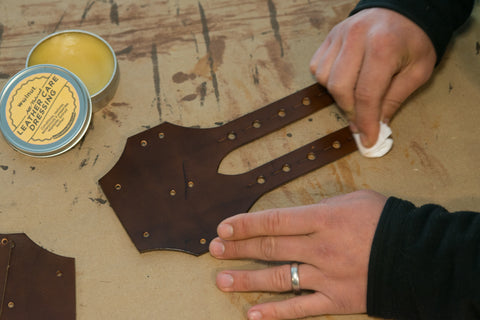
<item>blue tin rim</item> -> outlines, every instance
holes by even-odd
[[[68,70],[62,67],[54,65],[43,64],[29,67],[19,72],[10,79],[0,93],[0,130],[7,141],[13,148],[27,155],[39,157],[45,157],[57,155],[66,151],[73,147],[84,135],[91,121],[92,113],[91,99],[88,90],[82,81],[74,74]],[[59,140],[49,144],[41,145],[37,145],[26,142],[16,136],[9,126],[6,117],[7,100],[10,95],[17,84],[27,77],[41,73],[50,73],[55,74],[64,78],[69,82],[77,92],[79,97],[79,114],[75,123],[68,133]]]

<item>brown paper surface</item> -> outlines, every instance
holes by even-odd
[[[77,276],[77,316],[78,320],[95,319],[245,319],[246,309],[257,303],[288,298],[290,294],[244,293],[225,294],[216,289],[214,280],[216,271],[229,268],[255,268],[262,265],[249,261],[218,261],[207,254],[197,257],[177,252],[159,251],[139,255],[96,182],[115,164],[122,152],[127,137],[166,121],[184,126],[212,127],[220,125],[312,84],[314,80],[308,69],[309,60],[332,26],[347,16],[356,1],[336,0],[312,1],[227,1],[223,0],[193,1],[125,0],[105,1],[1,0],[0,5],[0,86],[24,67],[29,50],[43,37],[57,30],[81,29],[96,33],[109,42],[117,54],[121,74],[118,90],[110,103],[94,114],[91,126],[83,140],[64,155],[46,159],[31,158],[15,151],[0,138],[0,233],[24,232],[35,242],[54,253],[76,258]],[[365,188],[411,200],[418,205],[430,202],[442,204],[450,210],[480,210],[478,130],[480,91],[480,8],[477,4],[472,18],[451,44],[433,78],[406,102],[391,124],[395,143],[393,150],[382,159],[365,159],[357,152],[300,178],[263,196],[251,210],[315,203],[323,198]],[[336,107],[332,106],[232,153],[221,163],[220,172],[229,173],[245,172],[348,124]],[[365,315],[315,317],[310,319],[368,319]]]

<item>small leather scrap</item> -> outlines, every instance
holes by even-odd
[[[76,318],[75,269],[74,259],[53,254],[37,245],[24,234],[0,234],[0,284],[1,295],[0,320],[23,320],[27,319],[46,320],[72,320]]]
[[[243,174],[227,175],[218,173],[218,168],[223,158],[237,148],[313,113],[333,103],[332,97],[317,83],[302,90],[219,127],[203,129],[182,127],[166,122],[128,138],[124,151],[117,163],[99,182],[112,207],[135,245],[140,252],[162,249],[177,250],[196,255],[208,252],[208,244],[216,235],[216,227],[220,221],[235,214],[248,211],[260,196],[285,183],[342,157],[357,149],[353,138],[347,126],[283,156]]]

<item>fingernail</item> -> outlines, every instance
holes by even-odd
[[[364,147],[369,148],[373,146],[373,144],[371,144],[367,137],[364,133],[360,133],[360,138],[361,142]]]
[[[218,235],[222,238],[228,238],[232,236],[233,236],[233,229],[232,225],[225,223],[219,225],[217,231]]]
[[[234,281],[233,277],[229,274],[224,273],[220,273],[217,277],[217,284],[220,289],[228,291],[232,288]]]
[[[248,320],[261,320],[262,318],[262,314],[258,311],[252,311],[250,312],[249,312],[247,316],[248,318]]]
[[[217,239],[212,240],[210,244],[210,249],[209,247],[210,253],[214,256],[222,256],[225,250],[225,247],[222,241],[217,238]]]

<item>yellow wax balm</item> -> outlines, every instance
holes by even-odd
[[[80,30],[66,30],[49,35],[38,43],[31,51],[27,59],[27,67],[42,64],[47,64],[60,66],[76,74],[86,86],[90,94],[94,107],[98,99],[104,104],[106,99],[110,100],[113,96],[113,92],[116,88],[117,76],[117,63],[114,51],[107,42],[98,36],[92,33]]]

